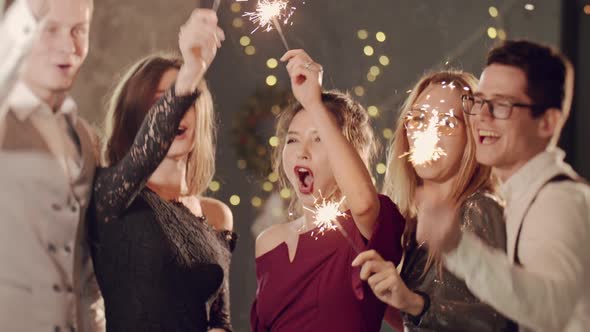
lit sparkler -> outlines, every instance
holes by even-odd
[[[260,0],[257,5],[255,12],[247,12],[242,16],[248,17],[250,21],[258,26],[251,32],[253,33],[259,29],[261,29],[268,32],[274,28],[277,30],[286,49],[289,50],[289,47],[281,27],[281,22],[286,25],[296,9],[296,8],[290,5],[288,0]]]
[[[314,209],[303,207],[307,210],[313,212],[314,216],[314,225],[319,229],[319,233],[322,234],[327,231],[337,229],[337,218],[347,216],[344,212],[340,211],[340,208],[345,198],[344,196],[339,202],[328,200],[321,196],[319,200],[317,197],[314,201]],[[321,198],[321,202],[318,202]]]
[[[328,200],[322,196],[320,191],[320,198],[315,198],[314,203],[314,209],[303,207],[314,214],[314,224],[318,229],[318,233],[312,232],[311,236],[318,235],[324,235],[325,231],[339,230],[343,236],[355,251],[356,253],[360,253],[360,250],[352,240],[345,229],[342,226],[338,220],[338,218],[347,216],[347,214],[340,210],[345,198],[344,196],[339,202]],[[321,199],[321,202],[317,202]]]
[[[438,119],[438,113],[434,111],[425,130],[415,130],[413,133],[411,138],[414,142],[414,146],[410,148],[410,151],[403,154],[399,158],[409,156],[408,160],[414,165],[417,166],[429,164],[446,155],[446,152],[440,147],[438,145],[440,138]]]

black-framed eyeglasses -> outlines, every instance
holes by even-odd
[[[433,115],[433,112],[418,108],[412,108],[406,115],[404,119],[404,125],[407,130],[412,131],[422,131],[427,129],[430,124],[430,120]],[[445,136],[452,135],[457,127],[459,126],[461,119],[458,119],[455,115],[448,113],[436,113],[436,123],[437,129],[440,134]]]
[[[503,99],[493,99],[489,100],[476,96],[466,95],[462,95],[461,100],[462,98],[463,111],[469,115],[478,115],[482,112],[484,104],[487,104],[489,111],[493,118],[498,119],[508,119],[511,115],[514,107],[530,108],[530,109],[534,110],[540,107],[539,105],[518,103],[514,103]]]

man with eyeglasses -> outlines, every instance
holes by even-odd
[[[486,66],[474,96],[462,96],[464,111],[468,116],[476,142],[476,155],[478,162],[492,167],[502,183],[501,193],[506,201],[505,217],[507,232],[507,254],[487,246],[473,234],[461,231],[454,221],[455,211],[445,210],[442,204],[420,205],[418,231],[423,234],[429,245],[445,253],[445,267],[464,280],[474,295],[517,323],[519,331],[586,331],[590,330],[590,250],[590,188],[564,160],[565,153],[556,146],[559,136],[569,112],[573,90],[573,74],[571,65],[563,55],[547,47],[527,41],[508,41],[489,52]]]

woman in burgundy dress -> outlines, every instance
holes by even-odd
[[[350,265],[359,250],[374,249],[389,260],[398,263],[402,256],[401,237],[404,227],[404,219],[389,198],[377,194],[369,170],[371,157],[375,150],[374,138],[367,112],[347,95],[337,92],[321,92],[322,66],[316,63],[302,50],[294,50],[286,53],[281,60],[288,62],[287,69],[291,78],[293,92],[299,103],[281,114],[277,126],[277,136],[280,142],[274,158],[275,170],[281,177],[283,184],[296,194],[291,206],[300,217],[290,222],[276,225],[263,232],[256,241],[257,296],[251,311],[252,331],[335,331],[346,332],[379,331],[386,305],[378,300],[365,283],[360,280],[359,270]],[[343,216],[338,219],[343,231],[331,230],[321,233],[314,221],[314,202],[321,196],[332,202],[339,202],[343,199]]]

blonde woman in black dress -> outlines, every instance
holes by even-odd
[[[232,230],[232,217],[228,207],[218,201],[201,197],[214,173],[214,120],[211,96],[202,77],[213,59],[223,37],[214,12],[207,10],[196,10],[181,30],[179,41],[183,59],[162,55],[148,56],[133,65],[115,89],[107,116],[107,142],[104,153],[106,167],[98,170],[95,182],[92,215],[93,256],[97,277],[105,302],[108,331],[230,331],[228,276],[230,256],[235,240]]]

